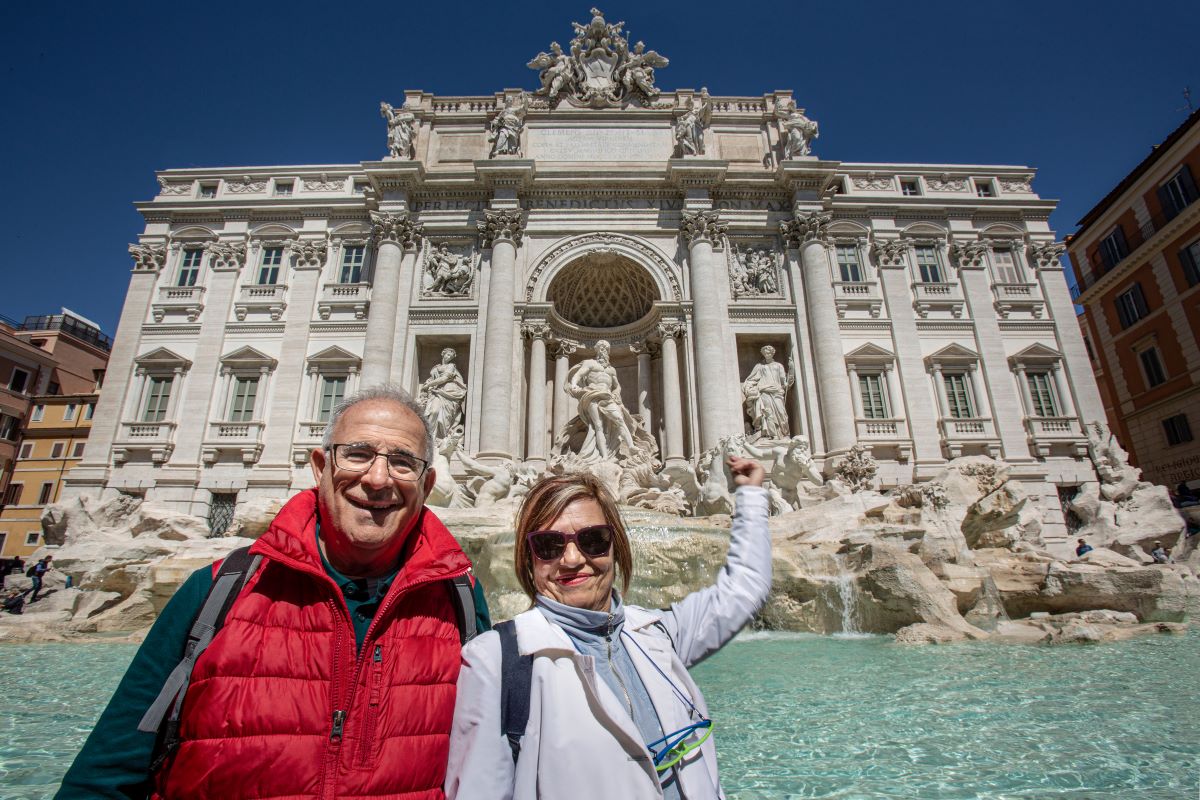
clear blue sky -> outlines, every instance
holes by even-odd
[[[385,132],[378,101],[402,102],[405,87],[443,94],[485,94],[507,87],[536,88],[536,74],[524,64],[553,40],[569,41],[571,20],[586,21],[591,2],[395,3],[239,2],[67,3],[40,1],[7,4],[0,20],[3,179],[0,314],[18,318],[67,306],[114,333],[131,266],[126,247],[144,226],[130,204],[156,195],[155,168],[353,162],[384,156]],[[630,3],[599,3],[610,22],[624,19],[633,36],[672,60],[657,79],[663,89],[706,86],[714,94],[755,95],[786,87],[821,125],[818,156],[849,161],[1023,164],[1039,169],[1034,190],[1062,202],[1051,220],[1060,237],[1073,231],[1077,220],[1187,115],[1182,89],[1190,85],[1200,105],[1200,62],[1195,49],[1196,5],[1189,2],[836,2]]]

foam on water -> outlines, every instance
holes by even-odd
[[[707,698],[715,722],[723,783],[730,798],[910,798],[924,800],[1036,798],[1171,800],[1197,797],[1200,790],[1200,698],[1189,688],[1200,667],[1200,632],[1095,646],[1026,647],[970,643],[931,647],[895,647],[888,636],[845,638],[748,631],[693,671]],[[0,798],[29,800],[50,796],[133,654],[132,645],[0,645]]]

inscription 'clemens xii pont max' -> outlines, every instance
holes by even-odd
[[[522,205],[530,210],[547,209],[648,210],[682,211],[684,207],[683,199],[676,198],[589,197],[533,197],[523,200]],[[788,201],[781,199],[753,198],[714,199],[712,207],[722,210],[786,212],[790,207]],[[481,211],[489,206],[486,199],[415,200],[411,205],[413,212],[453,210]]]

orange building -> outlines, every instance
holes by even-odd
[[[27,317],[22,323],[0,317],[0,552],[4,557],[30,554],[40,546],[40,513],[46,504],[58,500],[63,474],[77,463],[83,451],[98,391],[106,368],[112,341],[93,324],[65,310],[61,314]]]
[[[1085,309],[1080,320],[1111,426],[1147,479],[1173,488],[1182,482],[1200,487],[1200,201],[1200,114],[1197,110],[1161,143],[1080,221],[1077,233],[1066,240],[1080,291],[1075,301]]]
[[[0,513],[0,556],[29,556],[42,545],[40,517],[45,505],[58,501],[63,476],[80,461],[85,446],[98,394],[42,395],[34,398],[29,418],[25,425],[17,459],[12,472],[7,501]]]

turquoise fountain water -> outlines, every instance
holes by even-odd
[[[723,782],[731,798],[919,798],[923,800],[1038,798],[1137,798],[1141,800],[1197,798],[1200,788],[1200,699],[1191,687],[1200,671],[1200,631],[1183,636],[1162,636],[1109,645],[1048,648],[973,644],[918,648],[897,647],[886,637],[839,638],[810,635],[746,634],[694,670],[715,721]],[[0,799],[25,800],[50,796],[134,652],[129,645],[7,645],[0,647]]]

